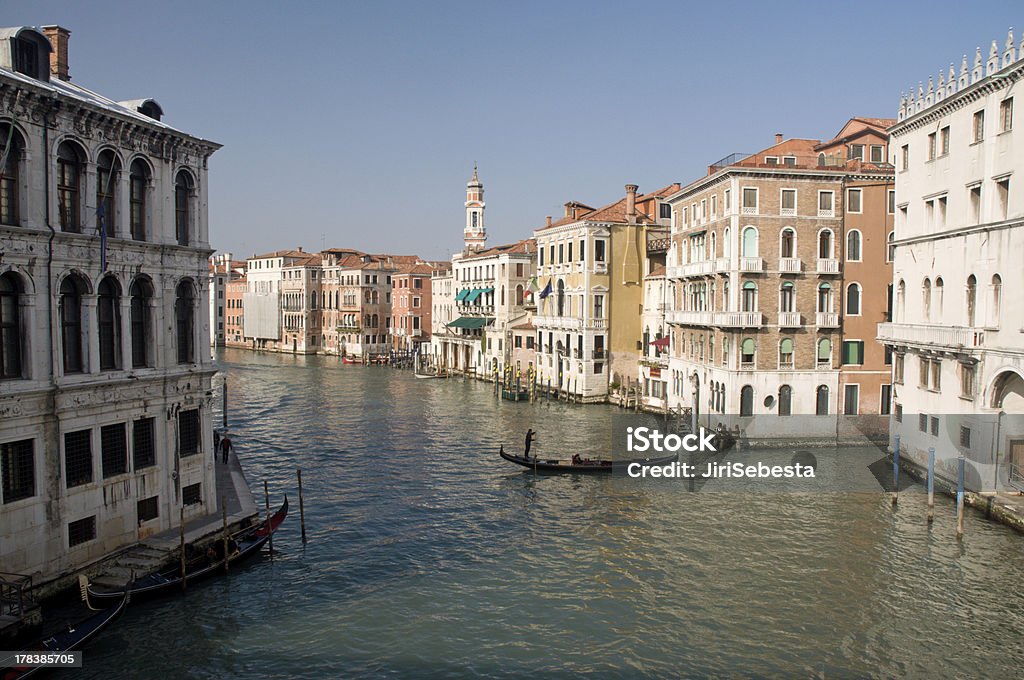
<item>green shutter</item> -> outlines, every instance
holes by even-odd
[[[830,340],[826,338],[822,338],[818,344],[818,360],[829,360],[831,356],[831,344]]]

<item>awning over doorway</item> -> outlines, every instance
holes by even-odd
[[[493,318],[483,317],[461,317],[445,325],[449,328],[479,329],[490,324],[493,320]]]

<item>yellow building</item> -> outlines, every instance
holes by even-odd
[[[670,211],[662,198],[678,190],[677,184],[646,195],[637,195],[637,185],[627,185],[625,197],[605,207],[596,209],[578,202],[566,203],[564,217],[535,231],[538,250],[538,273],[537,314],[534,319],[537,332],[538,377],[544,387],[567,391],[585,401],[604,401],[611,385],[634,383],[638,380],[638,362],[643,344],[641,322],[644,277],[647,273],[647,243],[649,232],[663,233],[670,220]]]

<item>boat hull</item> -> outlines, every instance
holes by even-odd
[[[658,458],[648,459],[613,460],[594,460],[590,462],[574,463],[570,460],[562,459],[547,459],[536,457],[527,458],[507,453],[502,450],[498,453],[505,460],[539,472],[550,472],[586,474],[606,474],[616,472],[626,472],[629,465],[636,463],[643,466],[663,465],[678,461],[678,453]]]

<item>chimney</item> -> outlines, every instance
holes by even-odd
[[[50,55],[50,73],[59,79],[65,81],[70,80],[68,54],[68,44],[71,31],[56,25],[42,26],[42,31],[49,40],[53,49]]]
[[[297,249],[297,251],[301,253],[303,252],[303,248],[302,246],[298,246]]]
[[[626,219],[628,223],[632,224],[636,223],[636,197],[638,186],[633,184],[625,184],[626,196],[626,205],[625,207]]]
[[[783,133],[776,133],[775,136],[775,144],[779,144],[783,142]]]
[[[552,216],[548,215],[550,216],[546,216],[546,226],[550,227],[552,224]]]
[[[574,216],[574,212],[572,206],[572,202],[568,202],[564,204],[565,213],[564,216],[568,218]]]

